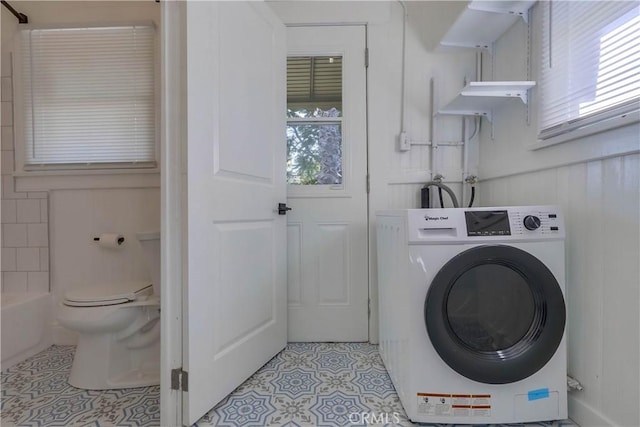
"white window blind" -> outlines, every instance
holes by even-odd
[[[56,166],[60,168],[107,167],[155,167],[156,155],[154,36],[156,30],[151,26],[109,27],[22,30],[20,38],[22,66],[24,157],[25,169]]]
[[[607,124],[614,128],[629,112],[637,110],[640,97],[640,9],[636,1],[550,1],[540,3],[543,8],[542,53],[540,88],[540,139],[544,140],[574,131],[581,128],[583,133],[591,127],[598,131],[605,130]]]

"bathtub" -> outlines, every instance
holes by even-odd
[[[51,322],[52,324],[51,293],[2,293],[0,297],[1,305],[0,319],[1,323],[1,345],[0,349],[1,357],[1,369],[4,370],[47,348],[52,345]]]

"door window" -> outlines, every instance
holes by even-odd
[[[342,97],[342,56],[292,56],[287,59],[287,183],[294,185],[328,185],[340,188],[343,183]]]

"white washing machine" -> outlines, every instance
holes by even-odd
[[[417,209],[377,212],[377,225],[380,332],[380,353],[408,416],[413,422],[479,424],[532,422],[567,418],[565,318],[565,232],[562,214],[555,206],[527,206],[447,209]]]

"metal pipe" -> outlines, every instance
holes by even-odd
[[[16,11],[8,2],[3,0],[4,1],[0,1],[0,3],[6,7],[18,20],[19,25],[20,24],[26,24],[28,23],[28,19],[27,15],[24,14]]]

